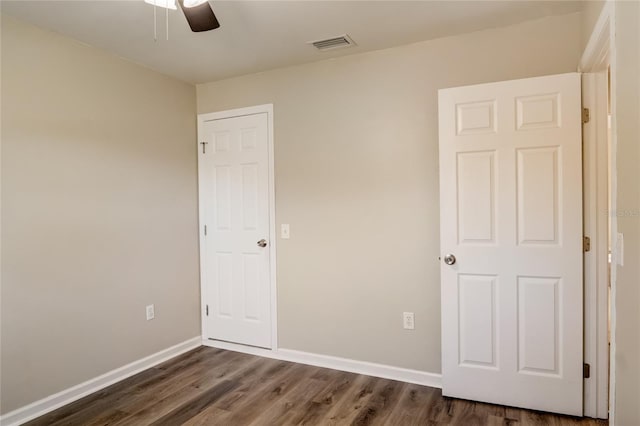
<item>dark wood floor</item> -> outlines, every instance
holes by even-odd
[[[327,369],[268,359],[206,347],[196,349],[32,421],[28,425],[240,425],[525,425],[606,425],[606,422],[547,414],[443,397],[438,389]]]

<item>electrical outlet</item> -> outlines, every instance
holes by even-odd
[[[414,313],[412,312],[403,312],[403,328],[406,329],[413,330],[415,327]]]
[[[281,224],[281,238],[284,239],[289,239],[290,237],[290,225],[288,224]]]
[[[148,321],[154,319],[155,314],[154,310],[154,304],[153,304],[146,306],[146,320]]]

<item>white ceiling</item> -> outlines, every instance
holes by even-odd
[[[546,16],[570,13],[582,10],[580,1],[367,1],[214,1],[210,2],[222,28],[204,33],[192,33],[180,10],[169,11],[169,41],[166,40],[164,9],[158,9],[158,40],[154,42],[153,7],[141,0],[5,1],[1,2],[2,12],[41,27],[61,33],[163,73],[188,82],[199,83],[286,66],[405,44],[413,42],[513,24]],[[356,47],[320,52],[306,43],[347,33],[358,43]]]

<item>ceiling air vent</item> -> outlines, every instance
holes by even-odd
[[[346,34],[345,35],[323,40],[314,41],[309,43],[319,50],[327,50],[346,47],[353,46],[357,44]]]

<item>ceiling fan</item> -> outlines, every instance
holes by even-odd
[[[160,7],[176,10],[177,9],[176,2],[180,6],[190,27],[193,32],[200,32],[207,31],[219,28],[220,25],[212,9],[207,0],[143,0],[147,3]]]

